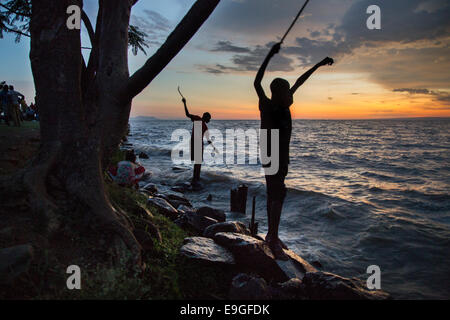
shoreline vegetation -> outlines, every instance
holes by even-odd
[[[348,279],[318,270],[293,252],[289,251],[290,260],[286,262],[277,261],[260,237],[252,237],[247,227],[241,223],[226,220],[226,216],[223,211],[207,207],[193,209],[183,190],[188,194],[187,185],[172,186],[173,192],[159,194],[156,186],[149,181],[139,190],[124,188],[113,184],[104,173],[107,193],[114,207],[123,210],[134,227],[133,233],[143,249],[142,262],[143,270],[138,270],[126,255],[117,251],[118,244],[111,243],[115,239],[107,233],[99,240],[98,230],[78,226],[77,218],[84,210],[83,206],[73,202],[70,212],[65,212],[59,231],[47,238],[43,232],[45,227],[38,224],[29,214],[29,209],[25,199],[19,199],[10,205],[1,204],[2,219],[0,223],[0,254],[4,259],[0,263],[1,299],[146,299],[154,300],[243,299],[386,299],[390,296],[381,290],[369,291],[359,279]],[[2,140],[1,175],[8,175],[26,166],[39,147],[39,128],[36,122],[17,129],[0,125],[0,135]],[[67,290],[66,281],[69,276],[66,272],[69,265],[78,265],[81,270],[81,290]],[[114,155],[114,163],[124,158],[124,149],[131,146],[127,144]],[[52,196],[57,197],[59,190],[53,189]]]

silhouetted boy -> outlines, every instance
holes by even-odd
[[[200,179],[201,167],[203,160],[203,152],[204,148],[203,143],[203,137],[206,136],[208,143],[211,144],[210,138],[209,137],[207,123],[209,123],[211,119],[211,115],[207,112],[201,117],[197,115],[191,115],[188,110],[186,100],[184,97],[182,101],[184,105],[186,115],[193,123],[192,133],[191,138],[191,149],[190,151],[191,155],[191,159],[194,163],[193,181],[192,179],[193,184],[197,184]],[[195,129],[196,128],[195,123],[197,121],[201,121],[201,139],[199,139],[200,135],[196,140]],[[196,159],[195,155],[196,145],[201,143],[201,159]]]
[[[293,104],[293,95],[300,86],[321,66],[330,65],[334,63],[333,59],[327,57],[304,74],[298,79],[292,88],[286,79],[277,78],[271,83],[270,88],[272,93],[271,100],[266,96],[261,84],[267,66],[271,58],[280,51],[281,43],[277,43],[272,48],[258,71],[254,84],[257,93],[259,98],[259,105],[261,120],[261,129],[268,129],[268,139],[267,150],[260,150],[272,158],[270,140],[271,142],[270,129],[279,129],[279,168],[276,174],[267,174],[267,169],[271,164],[263,164],[266,171],[267,202],[268,222],[268,232],[266,237],[266,241],[269,245],[276,258],[286,260],[287,256],[282,249],[287,247],[279,240],[278,231],[283,203],[286,195],[286,189],[284,181],[288,172],[289,158],[289,147],[291,138],[292,126],[292,121],[289,107]]]

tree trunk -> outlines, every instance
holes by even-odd
[[[113,235],[118,252],[131,252],[134,264],[141,264],[141,248],[133,234],[133,226],[126,214],[111,205],[105,191],[102,166],[106,165],[109,157],[119,144],[128,124],[132,99],[147,86],[184,46],[200,27],[218,4],[220,0],[198,0],[180,24],[154,56],[131,78],[128,69],[128,29],[131,9],[137,0],[100,0],[95,35],[90,27],[90,38],[93,42],[91,56],[86,66],[81,53],[80,30],[69,30],[66,25],[68,6],[77,5],[82,8],[82,0],[32,0],[32,13],[30,25],[31,43],[30,57],[36,92],[36,102],[40,111],[41,145],[38,154],[30,166],[16,174],[14,183],[5,179],[0,179],[0,187],[3,191],[22,195],[24,187],[28,194],[28,202],[37,220],[45,219],[48,233],[57,231],[65,215],[71,215],[81,228],[95,227],[99,237],[106,234]]]
[[[106,88],[93,81],[94,88],[87,88],[93,97],[85,98],[81,89],[82,65],[80,30],[69,30],[66,26],[66,10],[69,5],[76,4],[82,6],[81,1],[65,0],[34,0],[33,5],[33,13],[31,23],[31,51],[30,55],[37,96],[37,102],[40,112],[42,146],[33,167],[26,173],[24,177],[38,206],[36,209],[45,212],[47,217],[53,221],[57,220],[55,211],[69,213],[74,211],[69,208],[62,208],[52,204],[47,189],[49,176],[52,176],[65,191],[71,203],[78,200],[85,208],[85,215],[90,219],[83,219],[97,228],[117,234],[132,252],[135,262],[140,263],[140,247],[132,233],[132,227],[124,215],[112,207],[105,193],[101,164],[101,142],[103,133],[98,102],[105,98],[99,93],[112,88],[127,75],[127,70],[123,66],[118,73],[115,68],[118,64],[110,61],[100,61],[100,66],[113,72],[106,72],[110,77]],[[50,231],[59,224],[56,223],[49,224]],[[97,79],[104,80],[103,75]],[[103,67],[103,62],[108,67]]]

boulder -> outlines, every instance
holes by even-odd
[[[181,254],[191,259],[209,263],[230,264],[230,265],[235,264],[234,256],[226,249],[218,245],[212,240],[208,238],[198,237],[193,237],[191,238],[187,238],[184,240],[184,244],[180,250]]]
[[[168,202],[164,199],[155,197],[150,197],[148,200],[148,206],[157,210],[160,214],[164,215],[173,220],[178,219],[179,215],[178,211]]]
[[[155,194],[159,193],[158,192],[157,186],[153,183],[149,183],[145,185],[142,189],[144,191],[154,195]]]
[[[193,228],[202,235],[206,228],[210,226],[218,223],[218,221],[212,218],[206,216],[198,215],[197,212],[191,211],[185,211],[185,212],[180,218],[176,220],[177,225],[182,226],[180,227],[185,227],[188,225]]]
[[[226,220],[226,216],[224,211],[219,209],[215,209],[210,207],[202,207],[197,209],[197,214],[215,219],[220,222],[225,222]]]
[[[180,205],[177,209],[180,214],[184,214],[190,212],[188,213],[193,213],[196,211],[193,208],[185,205]]]
[[[29,244],[25,244],[7,248],[0,249],[0,283],[9,284],[13,282],[16,277],[25,272],[29,269],[30,264],[33,257],[33,247]]]
[[[171,189],[172,191],[181,193],[185,192],[185,188],[184,188],[181,186],[173,186],[175,187],[171,187]]]
[[[229,294],[229,299],[232,300],[272,300],[272,288],[268,285],[264,279],[257,277],[250,276],[250,275],[242,273],[233,278]]]
[[[165,193],[165,197],[170,204],[174,207],[176,208],[182,205],[184,205],[188,207],[192,207],[192,205],[188,199],[182,194],[178,192],[168,191],[170,192]]]
[[[262,276],[267,280],[275,280],[279,282],[283,282],[293,278],[297,278],[302,279],[306,272],[314,272],[317,270],[300,257],[290,250],[283,250],[289,257],[288,261],[276,260],[271,250],[265,242],[256,238],[244,234],[220,232],[215,234],[214,239],[218,244],[227,248],[233,253],[237,264],[249,269]]]
[[[217,233],[221,232],[240,233],[238,234],[250,235],[250,230],[241,222],[232,221],[228,222],[223,222],[212,225],[205,229],[203,235],[204,237],[213,238]]]
[[[149,157],[146,153],[142,152],[140,153],[139,154],[139,158],[144,159],[149,159]]]
[[[303,300],[307,299],[306,292],[305,294],[304,286],[301,279],[294,278],[278,285],[278,287],[273,289],[273,298],[281,300]]]
[[[389,294],[381,290],[368,290],[364,282],[355,278],[351,279],[342,277],[331,273],[323,272],[307,272],[302,281],[303,285],[302,289],[309,299],[318,300],[384,300],[389,298]]]
[[[214,241],[220,245],[230,250],[234,256],[237,264],[254,272],[262,276],[266,279],[275,279],[278,281],[285,281],[289,279],[279,268],[273,255],[269,247],[262,241],[249,236],[236,233],[225,233],[221,232],[214,235]]]

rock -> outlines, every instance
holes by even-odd
[[[156,193],[152,196],[156,198],[161,198],[167,201],[170,199],[165,195],[161,193]]]
[[[318,268],[322,268],[323,267],[321,263],[318,261],[314,261],[311,263],[314,267]]]
[[[185,192],[185,188],[184,188],[180,186],[173,186],[175,187],[171,187],[171,189],[172,191],[181,193]]]
[[[317,270],[310,264],[305,260],[299,256],[294,252],[291,250],[283,250],[284,252],[294,264],[297,268],[299,268],[302,273],[305,274],[308,272],[316,272]]]
[[[232,300],[272,300],[272,294],[271,289],[264,279],[255,277],[242,273],[233,278],[229,294],[229,299]]]
[[[251,236],[250,235],[250,230],[241,222],[229,221],[231,222],[225,222],[219,223],[212,225],[205,229],[205,230],[203,234],[204,237],[213,238],[215,234],[219,233],[220,232],[227,232],[243,234]]]
[[[303,289],[309,299],[318,300],[384,300],[389,298],[389,294],[381,290],[372,291],[368,290],[364,282],[358,279],[351,279],[342,277],[331,273],[323,272],[308,272],[302,280],[303,286],[302,291]]]
[[[297,278],[294,278],[280,284],[279,287],[274,289],[273,292],[274,299],[289,300],[295,299],[296,300],[307,299],[303,284],[301,280]]]
[[[232,254],[226,249],[218,245],[212,240],[207,238],[199,237],[194,237],[190,238],[185,238],[184,244],[180,250],[180,253],[188,258],[210,263],[231,264],[229,265],[236,264]]]
[[[139,154],[139,158],[144,159],[149,159],[149,157],[146,153],[142,152],[140,153]]]
[[[196,212],[192,211],[186,211],[179,220],[178,218],[176,222],[176,223],[182,227],[184,227],[188,225],[195,229],[195,230],[201,234],[203,234],[204,230],[208,227],[210,226],[218,223],[218,221],[212,218],[205,216],[200,215]]]
[[[197,214],[215,219],[220,222],[225,222],[226,220],[226,216],[224,211],[222,210],[216,209],[209,207],[202,207],[197,209]]]
[[[9,284],[18,276],[29,269],[30,264],[33,257],[33,249],[30,244],[21,245],[2,249],[0,251],[0,283]]]
[[[157,186],[153,183],[149,183],[147,184],[141,189],[153,195],[158,193],[158,191]]]
[[[249,236],[236,233],[225,233],[221,232],[214,235],[214,241],[220,245],[230,250],[234,256],[237,264],[245,268],[247,268],[262,276],[266,279],[275,279],[278,281],[285,281],[289,279],[279,268],[269,247],[262,241]]]
[[[228,233],[220,232],[215,234],[214,239],[218,244],[227,248],[232,252],[238,264],[250,269],[262,276],[267,280],[275,280],[279,282],[283,282],[293,278],[303,278],[306,272],[314,272],[317,270],[293,252],[289,250],[283,250],[289,257],[289,261],[276,260],[271,250],[265,242],[247,235],[236,233]]]
[[[179,213],[178,212],[170,203],[165,200],[161,198],[154,197],[150,197],[147,204],[152,208],[157,209],[160,214],[164,215],[173,220],[177,219],[179,217]]]
[[[209,217],[206,217],[195,215],[194,214],[192,219],[189,218],[189,214],[188,216],[188,223],[201,233],[203,233],[206,228],[214,224],[218,223],[218,221],[214,219]]]
[[[177,209],[180,214],[190,213],[194,213],[196,211],[193,208],[185,205],[180,205]]]
[[[176,200],[180,201],[189,202],[189,201],[182,193],[173,191],[168,191],[170,192],[166,192],[165,195],[169,200]]]
[[[165,199],[174,207],[177,208],[182,205],[189,206],[187,207],[192,207],[192,205],[188,199],[181,193],[177,192],[169,191],[164,194]]]

